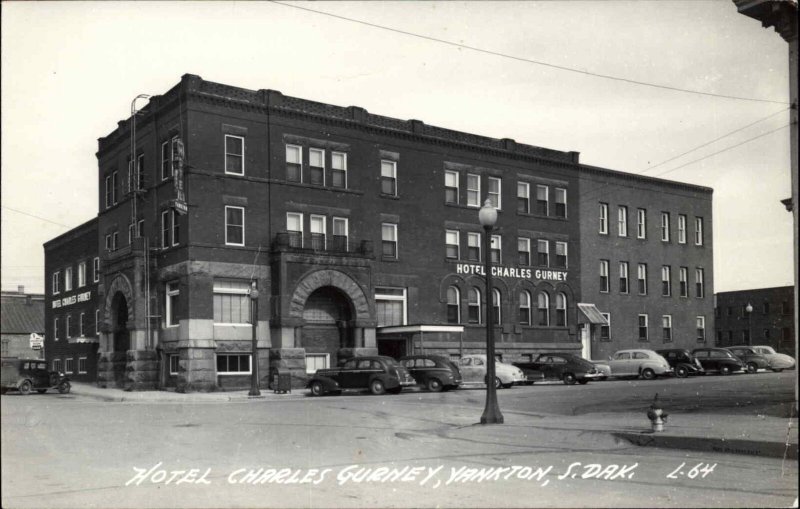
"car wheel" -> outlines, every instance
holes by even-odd
[[[322,396],[324,393],[324,388],[322,383],[318,381],[315,381],[311,383],[310,388],[310,394],[313,396]]]
[[[32,385],[30,381],[26,380],[19,386],[19,391],[21,395],[26,395],[30,393],[32,389]]]
[[[641,373],[642,378],[646,380],[652,380],[656,378],[656,375],[654,371],[650,368],[645,368]]]
[[[589,381],[588,379],[581,379],[577,381],[582,385],[586,385]]]
[[[784,370],[781,368],[773,368],[772,371],[778,373],[782,372]]]
[[[46,393],[47,389],[37,389],[37,393],[42,394]]]
[[[376,395],[380,395],[384,393],[385,391],[385,387],[382,381],[377,379],[373,380],[370,384],[370,390],[372,394]]]
[[[720,374],[725,375],[730,375],[731,373],[731,368],[728,366],[722,366],[720,369]]]
[[[435,378],[432,378],[428,380],[427,385],[427,389],[432,392],[439,392],[443,390],[443,387],[442,382]]]
[[[504,387],[504,386],[500,378],[499,377],[495,377],[495,389],[500,389]]]
[[[562,379],[563,379],[563,383],[567,385],[573,385],[576,383],[576,379],[573,373],[564,373]]]
[[[684,366],[679,366],[675,368],[675,373],[678,378],[686,378],[688,375],[688,369]]]
[[[4,389],[0,389],[0,395],[5,395],[7,393],[7,389],[3,388]]]
[[[752,374],[758,373],[757,372],[758,368],[756,364],[751,362],[747,364],[746,369],[747,373]]]
[[[71,389],[71,385],[69,381],[62,381],[58,386],[57,388],[60,394],[65,394],[69,393]]]

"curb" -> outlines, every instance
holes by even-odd
[[[706,437],[692,437],[656,434],[651,432],[641,432],[637,433],[625,432],[612,432],[614,436],[625,440],[637,446],[646,446],[732,454],[764,457],[785,458],[794,460],[798,458],[798,444],[789,444],[772,441],[763,441]]]
[[[194,397],[190,395],[180,396],[171,395],[157,398],[141,398],[134,396],[130,396],[110,394],[100,394],[93,392],[89,392],[75,391],[74,389],[70,392],[76,396],[84,397],[107,402],[150,403],[213,403],[234,402],[257,401],[266,402],[272,400],[277,401],[277,398],[269,398],[264,395],[252,397],[245,395],[231,395],[215,394],[210,397],[207,394],[200,397]],[[288,398],[279,398],[284,401],[305,399],[304,395],[299,394],[295,395],[293,394]]]

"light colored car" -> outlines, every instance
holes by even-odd
[[[605,380],[611,376],[611,369],[607,362],[608,361],[594,360],[589,361],[594,364],[595,368],[597,369],[601,376],[600,376],[599,380]]]
[[[459,361],[459,369],[462,376],[462,380],[464,384],[486,383],[487,367],[487,357],[483,354],[464,355]],[[519,368],[496,360],[495,365],[495,386],[498,388],[508,388],[516,384],[524,384],[527,378]]]
[[[652,350],[644,349],[628,349],[615,352],[609,359],[608,364],[611,369],[612,376],[619,377],[636,377],[640,376],[646,380],[650,380],[654,379],[658,376],[663,376],[672,374],[673,370],[664,357]]]
[[[769,369],[770,369],[778,373],[784,369],[794,369],[796,366],[796,362],[794,358],[788,355],[775,352],[775,351],[771,346],[763,345],[752,346],[751,348],[757,353],[765,357],[769,363]]]

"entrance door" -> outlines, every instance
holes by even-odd
[[[388,356],[397,359],[406,355],[407,355],[407,346],[408,340],[405,338],[394,338],[390,339],[380,338],[377,342],[379,356],[380,355]]]
[[[350,301],[348,297],[340,291],[333,287],[322,287],[311,294],[306,301],[303,313],[305,324],[303,328],[302,345],[308,353],[330,354],[330,366],[338,366],[338,351],[342,348],[351,348],[353,344],[353,332],[350,324],[352,316]]]
[[[584,359],[591,360],[592,353],[591,342],[592,330],[593,326],[590,324],[583,324],[581,328],[581,332],[582,350],[581,354]]]
[[[113,349],[112,360],[113,364],[114,378],[118,386],[124,384],[125,380],[127,357],[127,352],[130,348],[130,335],[127,324],[128,316],[128,308],[127,301],[121,293],[117,293],[112,300],[113,338]]]

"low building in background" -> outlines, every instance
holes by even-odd
[[[723,347],[742,345],[770,345],[777,352],[794,356],[794,330],[793,311],[794,286],[777,287],[716,293],[715,301],[716,346]]]
[[[19,286],[17,291],[3,291],[1,299],[0,312],[2,351],[2,357],[44,359],[43,339],[45,331],[44,320],[44,295],[26,293],[23,285]]]

